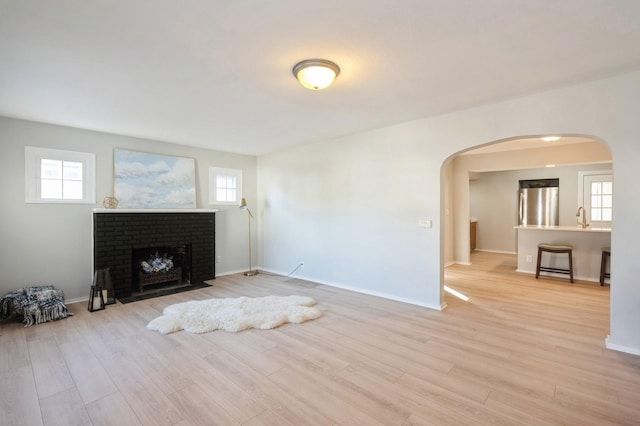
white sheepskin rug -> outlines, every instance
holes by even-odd
[[[204,333],[220,329],[232,332],[240,331],[251,328],[264,329],[271,329],[288,322],[293,323],[300,323],[320,317],[322,313],[317,309],[312,307],[316,302],[309,297],[291,295],[284,297],[279,296],[227,298],[216,298],[198,301],[192,301],[168,306],[163,310],[163,315],[153,320],[147,325],[148,329],[158,331],[163,334],[167,334],[182,330],[194,333]]]

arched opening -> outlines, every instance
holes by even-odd
[[[576,209],[583,203],[578,201],[580,173],[594,171],[608,171],[613,175],[612,156],[607,144],[595,136],[566,134],[554,142],[543,141],[541,136],[520,136],[491,142],[455,153],[444,162],[441,169],[442,185],[442,207],[441,216],[443,220],[441,247],[443,271],[452,264],[472,265],[471,256],[473,250],[518,255],[517,231],[514,227],[518,225],[517,206],[517,187],[519,179],[541,179],[561,176],[560,226],[576,226]],[[475,219],[476,226],[475,246],[472,251],[472,223]],[[444,279],[440,299],[445,300],[444,292],[446,283]],[[581,279],[591,279],[586,274]]]

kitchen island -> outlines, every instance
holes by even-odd
[[[575,226],[516,226],[518,243],[517,258],[517,271],[535,275],[538,247],[539,243],[564,244],[573,245],[573,261],[574,277],[578,280],[599,282],[602,248],[610,246],[611,228],[594,228],[588,227],[584,229],[579,225]],[[566,255],[551,255],[543,253],[542,265],[560,268],[568,268],[568,259]],[[556,274],[550,274],[559,276],[567,279],[566,275]]]

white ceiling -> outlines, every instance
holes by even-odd
[[[0,0],[0,115],[247,154],[263,154],[298,144],[328,139],[555,87],[604,77],[640,67],[640,0],[285,0],[273,1],[251,0]],[[339,63],[342,72],[332,87],[315,93],[300,87],[290,70],[300,60],[319,57]]]

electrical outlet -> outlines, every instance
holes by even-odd
[[[299,266],[300,264],[300,269],[303,270],[305,265],[304,266],[304,262],[300,262]]]
[[[531,255],[527,255],[526,258],[526,262],[528,263],[532,263],[532,257]]]

